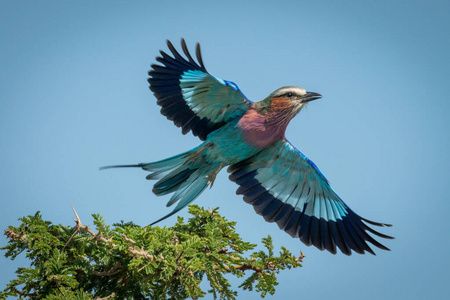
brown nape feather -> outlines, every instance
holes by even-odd
[[[252,108],[254,108],[259,114],[264,115],[269,112],[272,113],[286,112],[293,108],[293,103],[287,99],[283,97],[276,97],[274,98],[267,98],[261,101],[254,104]]]
[[[278,97],[276,98],[272,98],[270,104],[270,111],[273,112],[279,111],[283,111],[290,108],[294,106],[292,102],[284,97]]]

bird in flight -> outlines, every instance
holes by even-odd
[[[110,166],[103,168],[136,167],[152,172],[145,178],[158,181],[153,185],[153,193],[159,196],[172,194],[167,206],[178,203],[172,212],[152,224],[156,223],[176,213],[197,198],[208,186],[212,187],[216,176],[222,168],[228,166],[229,178],[239,185],[237,193],[269,222],[274,222],[283,230],[293,237],[297,237],[304,243],[335,254],[338,247],[342,253],[349,255],[354,251],[361,254],[368,252],[375,255],[368,243],[385,250],[390,250],[374,239],[369,233],[388,239],[393,238],[375,230],[369,226],[392,226],[387,224],[370,221],[353,212],[334,191],[318,167],[286,139],[285,132],[290,120],[295,116],[311,101],[321,99],[322,95],[294,86],[281,87],[259,102],[250,102],[234,82],[220,79],[208,73],[204,66],[198,42],[196,48],[197,62],[193,59],[183,38],[181,42],[184,57],[177,51],[169,40],[167,44],[172,56],[162,51],[156,59],[160,64],[152,64],[148,81],[163,115],[181,129],[183,134],[190,132],[204,142],[200,145],[184,153],[156,162]]]

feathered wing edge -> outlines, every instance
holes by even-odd
[[[234,83],[212,76],[207,72],[203,62],[199,42],[196,47],[196,55],[198,63],[193,59],[187,48],[186,42],[182,38],[181,45],[186,58],[177,51],[170,41],[166,42],[172,56],[162,51],[156,60],[163,65],[152,64],[148,80],[151,90],[157,99],[157,104],[161,106],[161,113],[174,123],[177,127],[181,127],[183,135],[190,131],[204,141],[208,134],[227,123],[222,117],[226,115],[233,118],[247,110],[250,106],[250,102]]]
[[[204,141],[208,133],[221,126],[221,124],[215,124],[206,118],[201,118],[189,107],[184,98],[180,85],[180,78],[186,71],[193,70],[197,70],[207,74],[201,55],[200,45],[198,43],[196,54],[200,64],[197,64],[188,51],[185,40],[183,38],[181,41],[183,51],[186,55],[187,59],[180,55],[170,41],[167,41],[167,45],[173,56],[168,55],[164,51],[160,51],[161,56],[155,59],[163,65],[152,64],[149,73],[150,78],[148,80],[150,89],[154,94],[157,99],[157,104],[161,106],[161,113],[174,123],[178,127],[182,127],[182,133],[185,134],[190,131]]]
[[[383,250],[391,250],[371,237],[368,232],[382,238],[393,239],[393,237],[383,234],[371,228],[367,224],[383,227],[392,225],[370,221],[355,213],[330,189],[335,196],[330,198],[326,196],[326,192],[317,193],[313,195],[309,195],[312,191],[309,184],[305,182],[298,182],[296,186],[290,188],[291,194],[277,197],[287,190],[282,176],[277,177],[275,184],[273,176],[265,182],[260,182],[257,177],[259,166],[269,161],[261,162],[260,158],[252,157],[228,168],[229,178],[240,186],[236,193],[242,194],[245,202],[252,204],[256,212],[261,215],[269,222],[276,222],[280,229],[284,230],[293,237],[297,237],[308,246],[313,245],[321,250],[327,250],[335,255],[338,247],[345,255],[351,255],[352,250],[363,255],[365,251],[375,255],[375,253],[370,247],[367,242]],[[308,163],[320,177],[326,180],[316,167]],[[303,197],[310,197],[313,201],[302,201]],[[294,193],[297,198],[288,200]],[[266,164],[266,169],[271,167]],[[298,159],[304,159],[299,155]],[[278,170],[278,174],[283,172]]]

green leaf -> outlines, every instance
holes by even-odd
[[[277,257],[274,253],[274,248],[271,236],[262,239],[262,243],[266,250],[248,253],[255,248],[256,244],[244,241],[235,230],[236,223],[228,220],[219,214],[218,208],[207,210],[196,205],[190,205],[188,210],[191,215],[187,222],[179,216],[173,227],[141,227],[131,222],[122,221],[109,226],[100,214],[92,214],[96,233],[78,230],[76,226],[56,225],[44,220],[39,212],[35,214],[21,218],[21,224],[17,227],[10,226],[5,232],[8,238],[8,244],[1,248],[6,258],[13,260],[22,253],[26,252],[26,256],[30,261],[30,267],[20,267],[16,270],[17,275],[0,293],[0,298],[17,297],[32,299],[87,299],[102,298],[114,295],[118,299],[182,299],[203,297],[209,293],[216,299],[236,299],[238,294],[229,282],[230,275],[243,279],[239,288],[260,293],[261,297],[275,293],[275,288],[278,284],[276,276],[283,269],[301,267],[297,258],[282,246]],[[203,280],[208,280],[210,289],[206,291],[201,289],[200,284]]]

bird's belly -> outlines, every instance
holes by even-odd
[[[207,144],[210,143],[211,145],[208,149],[208,156],[211,160],[229,165],[242,161],[258,153],[261,150],[244,141],[243,133],[236,126],[236,122],[230,122],[228,124],[209,134],[206,141],[203,143]]]

